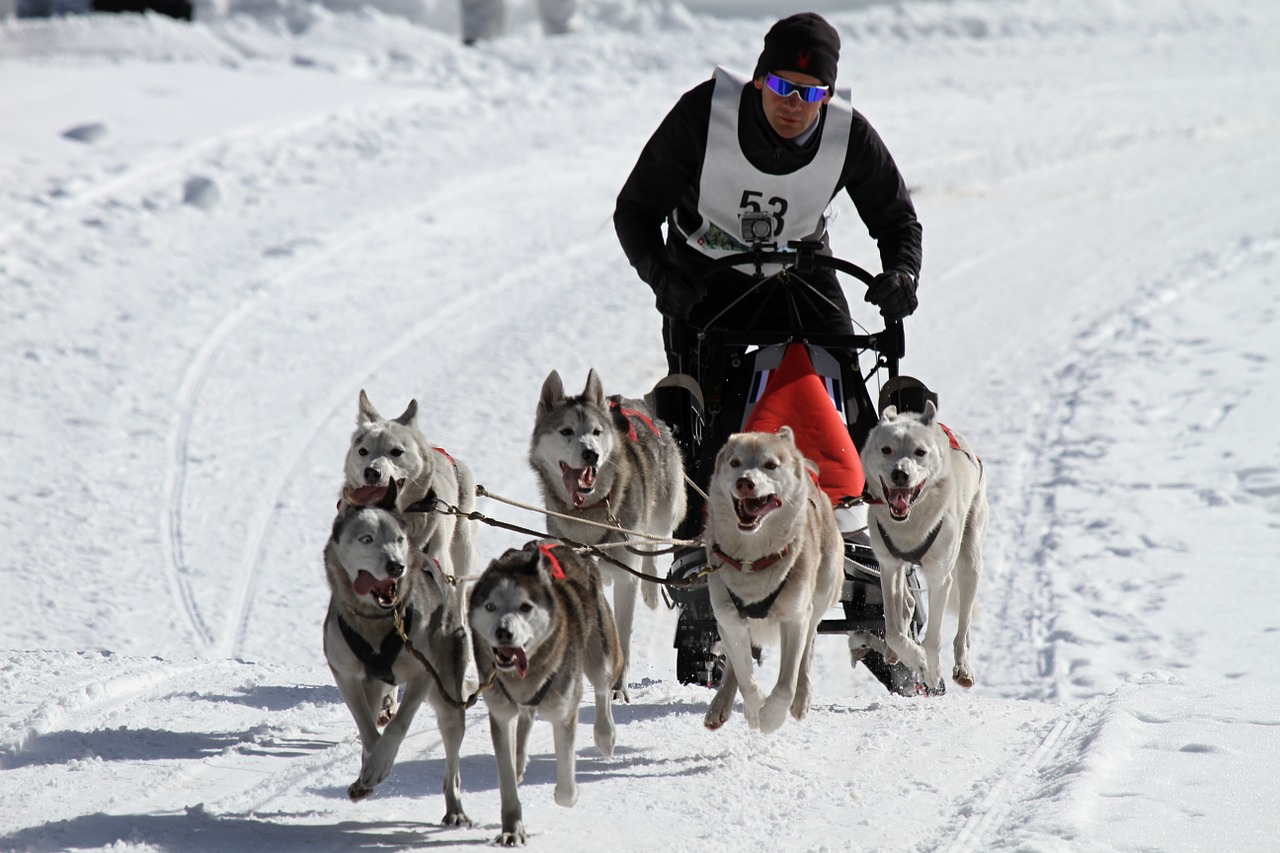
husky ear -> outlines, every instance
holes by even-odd
[[[369,424],[383,420],[378,412],[371,403],[364,389],[361,389],[359,396],[359,404],[357,420],[357,426],[363,427]]]
[[[590,402],[598,406],[604,407],[606,402],[602,384],[598,374],[594,368],[590,368],[583,396]]]
[[[881,413],[881,423],[891,423],[897,420],[898,416],[897,406],[890,405],[885,407]]]
[[[788,425],[784,425],[779,427],[776,433],[777,436],[785,441],[789,446],[794,447],[796,446],[793,429]]]
[[[413,424],[416,419],[418,410],[417,398],[411,400],[405,410],[401,415],[394,419],[395,422],[405,426],[409,426]]]
[[[921,417],[921,423],[925,426],[930,427],[934,425],[936,419],[937,411],[935,406],[932,400],[926,400],[923,413]]]
[[[565,399],[563,383],[557,371],[553,369],[543,382],[536,415],[541,416]]]

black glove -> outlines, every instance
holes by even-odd
[[[865,301],[877,305],[883,317],[888,321],[900,320],[914,312],[919,303],[916,296],[917,282],[915,276],[903,270],[889,270],[876,276],[873,282],[869,287],[865,296]]]
[[[661,314],[680,320],[687,320],[691,314],[693,309],[708,293],[705,283],[678,270],[674,269],[665,273],[654,288],[657,309]]]

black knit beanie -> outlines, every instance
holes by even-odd
[[[764,37],[764,48],[757,63],[753,78],[758,79],[766,74],[781,71],[799,72],[814,77],[828,85],[833,85],[836,78],[840,41],[838,34],[825,19],[815,13],[807,12],[793,15],[776,22]]]

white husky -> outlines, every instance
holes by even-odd
[[[969,443],[937,421],[935,404],[926,401],[923,414],[900,412],[888,405],[864,445],[862,457],[871,503],[869,517],[872,546],[880,566],[888,646],[907,667],[922,675],[931,688],[942,682],[940,655],[943,611],[949,600],[959,612],[954,646],[953,681],[967,689],[976,683],[969,656],[969,633],[982,566],[982,551],[989,515],[983,466]],[[905,577],[911,564],[920,564],[928,588],[929,608],[923,647],[909,636],[908,629],[912,605]]]
[[[417,399],[411,400],[403,413],[394,419],[382,418],[362,389],[359,396],[357,423],[345,460],[345,500],[356,505],[376,505],[393,482],[399,491],[398,509],[405,514],[412,543],[426,554],[425,567],[445,600],[450,599],[450,580],[469,571],[474,561],[473,522],[431,510],[433,501],[441,501],[469,513],[475,506],[475,482],[468,468],[445,451],[428,443],[417,423]],[[446,624],[450,627],[463,621],[461,593],[456,592],[446,614]]]
[[[710,483],[707,517],[709,564],[717,569],[708,579],[711,602],[727,657],[721,686],[711,702],[704,721],[708,728],[717,729],[729,719],[736,691],[741,691],[748,727],[768,732],[779,729],[789,712],[801,720],[810,708],[813,647],[819,622],[839,596],[843,562],[843,542],[829,498],[819,488],[806,459],[797,448],[791,428],[784,426],[775,433],[745,433],[732,435],[718,454]],[[753,674],[752,647],[780,635],[780,669],[776,683],[766,700]]]

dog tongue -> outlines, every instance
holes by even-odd
[[[366,595],[375,590],[385,596],[389,596],[395,585],[395,580],[390,578],[379,581],[368,572],[361,570],[353,583],[353,589],[359,595]]]
[[[346,493],[349,503],[358,506],[372,506],[381,502],[385,496],[388,488],[387,486],[375,486],[369,485],[352,489],[348,489]]]
[[[593,489],[597,474],[595,467],[573,468],[562,463],[562,477],[564,488],[571,498],[575,507],[581,507],[586,501],[586,496],[580,493],[584,491],[589,492]]]
[[[501,647],[497,650],[504,658],[513,659],[520,677],[524,679],[528,670],[528,662],[526,653],[522,648],[516,647]]]
[[[893,489],[887,490],[886,495],[886,499],[892,509],[896,514],[903,515],[907,514],[910,510],[912,489]]]

